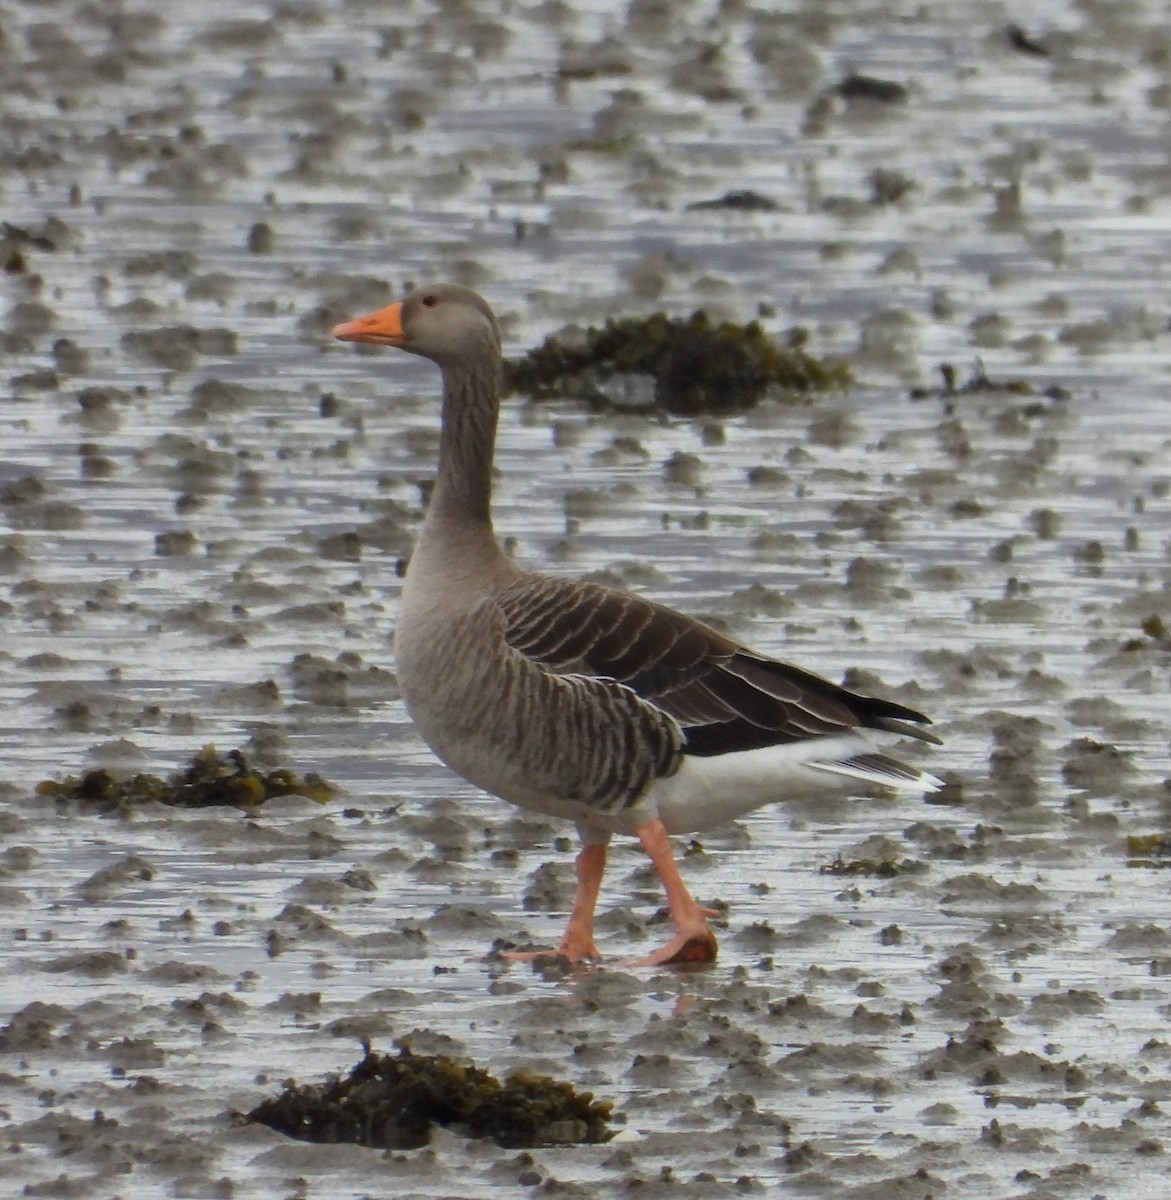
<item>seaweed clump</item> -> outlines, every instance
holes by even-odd
[[[691,203],[686,206],[688,211],[718,210],[722,209],[746,212],[777,212],[779,207],[776,202],[765,196],[749,189],[737,189],[726,192],[720,197]]]
[[[881,879],[893,878],[921,868],[916,864],[906,860],[901,863],[893,859],[883,859],[867,858],[852,860],[846,860],[839,854],[833,861],[820,867],[818,874],[845,877],[875,877]]]
[[[1143,868],[1171,868],[1171,836],[1160,833],[1144,835],[1129,835],[1126,839],[1128,866]]]
[[[910,396],[912,400],[937,399],[976,395],[984,393],[996,393],[1028,397],[1037,395],[1036,389],[1026,380],[1018,378],[997,379],[988,375],[982,362],[978,358],[967,379],[961,382],[955,366],[950,363],[940,363],[938,368],[942,381],[942,388],[915,387],[911,390]],[[1069,391],[1058,385],[1050,385],[1041,391],[1040,396],[1050,400],[1065,400],[1069,398]]]
[[[167,780],[143,772],[121,780],[102,768],[89,771],[79,777],[67,776],[63,781],[45,780],[36,785],[36,794],[91,803],[109,811],[125,811],[150,802],[194,808],[217,806],[229,806],[251,810],[274,798],[289,795],[304,796],[325,804],[333,797],[333,788],[324,778],[312,771],[300,777],[284,767],[262,773],[253,766],[241,750],[233,750],[221,756],[212,745],[207,745],[195,755],[190,765]]]
[[[1161,616],[1152,614],[1142,620],[1140,627],[1145,637],[1129,639],[1122,644],[1123,651],[1135,651],[1155,647],[1166,650],[1171,650],[1171,630]]]
[[[685,318],[672,318],[661,312],[642,318],[611,319],[600,329],[591,327],[579,342],[553,336],[521,358],[505,362],[505,387],[538,398],[569,395],[587,400],[602,408],[617,404],[606,382],[619,375],[648,375],[654,380],[654,404],[676,415],[737,413],[751,407],[769,392],[798,395],[845,388],[853,381],[846,363],[818,359],[802,349],[807,336],[803,329],[791,332],[787,346],[778,345],[755,321],[742,326],[731,322],[713,323],[702,309]]]
[[[523,1071],[511,1074],[503,1083],[488,1072],[446,1056],[415,1055],[406,1044],[398,1043],[398,1054],[377,1054],[364,1044],[364,1057],[345,1078],[329,1077],[324,1084],[300,1085],[290,1079],[279,1096],[262,1101],[245,1117],[299,1140],[323,1143],[351,1142],[372,1148],[398,1150],[425,1147],[435,1124],[454,1128],[473,1137],[488,1137],[504,1148],[606,1142],[615,1132],[606,1127],[613,1103],[595,1100],[590,1092],[576,1092],[570,1084]]]

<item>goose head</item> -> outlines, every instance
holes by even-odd
[[[394,346],[430,359],[442,367],[496,362],[500,355],[500,338],[496,320],[486,301],[471,289],[455,284],[436,284],[417,288],[404,299],[381,309],[335,326],[331,333],[340,340]]]

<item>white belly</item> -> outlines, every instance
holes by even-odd
[[[711,757],[685,756],[680,770],[669,778],[656,781],[646,798],[670,833],[698,832],[740,817],[763,806],[826,792],[843,793],[850,785],[843,776],[812,764],[831,761],[873,751],[873,746],[858,734],[843,735],[761,748]]]

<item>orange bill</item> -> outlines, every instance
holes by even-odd
[[[337,325],[332,329],[332,335],[339,340],[397,346],[402,344],[403,332],[401,320],[402,302],[396,302],[384,308]]]

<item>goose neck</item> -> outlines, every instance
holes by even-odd
[[[495,362],[476,368],[445,368],[443,372],[444,391],[438,472],[429,507],[428,520],[492,530],[490,513],[493,457],[499,409],[500,365]]]

